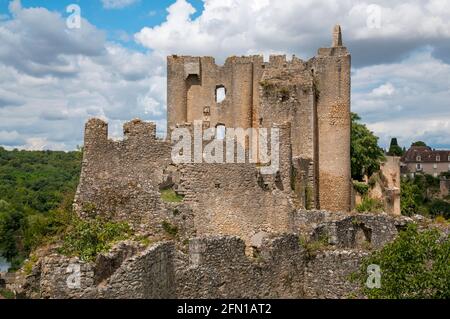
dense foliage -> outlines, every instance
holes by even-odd
[[[360,117],[353,112],[351,116],[352,121],[351,136],[351,163],[352,179],[362,181],[365,176],[373,176],[371,175],[379,170],[381,161],[385,159],[383,149],[378,146],[378,138],[363,124],[359,123]]]
[[[442,215],[445,219],[450,219],[450,202],[445,200],[439,199],[437,195],[439,194],[439,178],[436,178],[430,175],[417,175],[413,178],[410,177],[402,179],[401,186],[401,210],[403,215],[410,216],[416,214],[420,214],[425,216],[434,218]]]
[[[62,226],[61,213],[70,209],[78,180],[80,171],[82,154],[78,151],[73,152],[35,151],[8,151],[0,147],[0,253],[13,263],[13,267],[18,267],[31,250],[40,244],[46,238],[59,232]]]
[[[381,250],[374,253],[364,261],[361,268],[361,272],[358,276],[364,288],[365,295],[374,299],[406,299],[439,298],[446,299],[450,298],[450,238],[441,238],[440,232],[434,229],[420,232],[415,224],[410,224],[407,229],[401,232],[395,241],[387,245]],[[381,287],[370,289],[365,285],[368,276],[367,271],[369,265],[379,265],[381,272]]]
[[[60,249],[60,253],[70,256],[77,256],[86,261],[93,261],[98,254],[109,250],[114,242],[126,239],[132,235],[132,231],[129,225],[124,222],[117,222],[107,221],[99,217],[91,219],[81,219],[73,217],[70,223],[66,229],[65,234],[62,239],[63,244]]]

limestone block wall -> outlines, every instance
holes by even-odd
[[[168,58],[168,135],[178,124],[191,123],[197,120],[203,121],[206,128],[220,125],[233,128],[270,128],[276,123],[291,122],[292,150],[293,157],[313,162],[313,186],[311,191],[314,200],[307,204],[313,204],[314,208],[348,212],[351,208],[350,132],[350,85],[351,59],[349,53],[342,43],[341,28],[337,25],[333,31],[333,47],[319,49],[317,56],[306,62],[294,57],[288,62],[285,55],[271,56],[269,62],[264,62],[263,56],[237,57],[228,58],[223,66],[217,65],[212,57],[172,56]],[[219,86],[226,89],[226,99],[221,102],[216,101],[216,90]]]
[[[394,215],[401,215],[400,196],[400,186],[401,182],[400,169],[400,157],[386,156],[386,160],[382,163],[381,168],[381,174],[382,174],[384,183],[383,196],[387,213]]]
[[[41,258],[34,266],[24,285],[23,296],[34,298],[124,298],[128,299],[191,298],[352,298],[361,296],[358,285],[350,280],[352,274],[359,271],[362,259],[370,252],[369,248],[380,248],[395,238],[399,230],[414,220],[403,217],[395,217],[384,214],[358,214],[351,216],[324,211],[298,211],[290,216],[296,233],[277,234],[263,233],[250,243],[253,254],[248,254],[249,245],[243,239],[233,236],[203,236],[190,239],[187,248],[171,242],[159,242],[148,247],[130,241],[119,243],[109,252],[98,256],[95,262],[83,262],[76,258],[69,258],[56,254]],[[66,282],[71,274],[68,270],[70,264],[80,264],[80,287],[69,287]],[[304,244],[318,235],[329,240],[322,248],[313,252]],[[368,232],[368,237],[359,238],[359,230]],[[363,240],[369,241],[371,247],[364,244]]]
[[[140,253],[133,256],[125,261],[117,271],[109,278],[102,285],[98,286],[98,298],[115,299],[166,299],[175,297],[175,270],[174,255],[175,251],[174,244],[168,242],[158,244],[147,249]]]
[[[209,127],[214,127],[219,124],[235,128],[247,128],[252,126],[252,119],[254,80],[254,63],[262,64],[262,57],[229,57],[223,66],[217,65],[213,57],[170,56],[167,61],[168,65],[168,127],[169,131],[178,125],[196,120],[203,120],[208,123]],[[217,102],[216,93],[218,88],[224,88],[226,95],[225,101]]]
[[[124,139],[120,141],[109,140],[107,134],[108,130],[106,122],[96,119],[92,119],[86,124],[83,165],[79,184],[74,203],[75,210],[82,216],[103,216],[119,220],[127,221],[138,229],[145,231],[159,231],[162,221],[166,220],[176,222],[172,207],[161,200],[159,185],[164,181],[164,171],[171,163],[171,143],[156,139],[155,132],[156,126],[152,123],[147,123],[137,120],[124,124]],[[178,209],[189,220],[189,209]],[[179,214],[178,219],[182,218]]]
[[[355,214],[353,215],[332,213],[325,211],[315,211],[297,210],[291,216],[292,232],[305,235],[310,238],[318,240],[326,240],[328,244],[342,248],[358,249],[379,248],[392,241],[397,235],[399,231],[405,227],[408,221],[407,217],[397,217],[384,214]]]
[[[288,230],[288,212],[295,210],[294,195],[291,188],[292,168],[292,159],[289,123],[275,126],[280,129],[279,170],[271,175],[265,175],[261,173],[261,169],[258,165],[249,163],[243,164],[180,164],[181,181],[180,188],[185,196],[184,202],[192,208],[194,213],[194,224],[198,235],[209,235],[218,234],[239,236],[248,242],[253,235],[261,231],[276,232],[284,232]]]
[[[357,290],[356,286],[348,281],[348,275],[358,270],[360,253],[356,251],[324,251],[316,257],[307,256],[296,235],[288,235],[268,236],[264,238],[255,256],[249,258],[245,253],[245,242],[237,237],[223,236],[196,238],[191,240],[188,253],[180,252],[171,242],[162,242],[144,249],[122,262],[112,275],[100,283],[96,283],[94,279],[99,271],[103,271],[104,265],[99,267],[98,262],[84,263],[76,258],[72,259],[57,255],[41,259],[33,268],[33,275],[28,277],[22,295],[29,298],[72,299],[91,299],[96,298],[119,299],[185,299],[198,298],[202,299],[227,298],[346,298]],[[81,264],[80,287],[69,287],[66,282],[71,274],[66,268],[72,264]],[[336,276],[329,275],[332,269]]]
[[[351,59],[346,47],[319,48],[319,54],[314,58],[313,69],[318,97],[317,101],[318,147],[318,179],[319,199],[318,208],[333,211],[350,211],[351,201],[350,136],[351,119],[350,114],[350,85]]]
[[[344,299],[363,298],[357,283],[350,280],[352,274],[356,272],[359,268],[362,260],[368,253],[356,250],[338,250],[336,251],[329,251],[320,253],[307,263],[305,274],[305,283],[304,290],[308,298],[321,299]]]
[[[257,258],[250,258],[245,255],[245,243],[237,237],[214,237],[193,239],[190,244],[189,260],[179,266],[176,274],[177,290],[177,298],[300,298],[304,297],[303,290],[303,274],[304,264],[303,253],[296,236],[286,236],[271,238],[265,238]]]
[[[308,63],[301,60],[295,57],[290,61],[286,61],[286,56],[282,56],[277,59],[267,64],[260,82],[258,93],[260,97],[259,116],[259,126],[264,127],[270,127],[275,123],[283,122],[283,121],[292,123],[292,138],[293,156],[311,160],[315,158],[314,152],[315,132],[315,100],[313,86],[313,80]]]

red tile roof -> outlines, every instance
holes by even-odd
[[[429,147],[421,146],[412,146],[404,155],[401,160],[404,163],[415,163],[419,162],[424,163],[429,163],[450,162],[450,150],[434,150]],[[417,156],[420,156],[421,160],[417,161]],[[438,156],[440,157],[440,161],[436,161]]]

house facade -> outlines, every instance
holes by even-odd
[[[415,176],[415,174],[428,174],[438,178],[443,172],[450,172],[450,150],[436,150],[426,146],[412,146],[404,155],[401,160],[401,172],[403,176]]]

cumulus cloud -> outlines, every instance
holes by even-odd
[[[0,122],[0,144],[28,149],[73,149],[82,142],[84,122],[90,117],[100,117],[112,123],[110,130],[112,138],[121,136],[121,125],[124,121],[137,117],[162,123],[161,119],[165,116],[165,60],[151,53],[136,52],[106,40],[103,32],[84,20],[81,29],[67,29],[64,18],[57,13],[41,8],[25,8],[16,0],[9,5],[14,18],[0,23],[0,84],[0,118],[5,119]],[[160,125],[159,132],[164,131],[165,127]]]
[[[138,117],[156,122],[160,133],[165,131],[166,93],[165,55],[172,54],[208,55],[216,56],[219,63],[231,55],[285,53],[307,58],[315,55],[317,48],[331,45],[331,29],[336,22],[342,24],[345,45],[351,50],[354,69],[352,80],[353,88],[352,107],[381,139],[382,145],[387,146],[390,136],[397,136],[401,144],[406,145],[416,139],[422,139],[437,146],[450,147],[449,109],[450,93],[450,8],[445,0],[413,0],[406,2],[398,0],[313,0],[204,0],[204,11],[194,16],[195,9],[187,0],[178,0],[168,7],[166,20],[159,25],[146,27],[135,34],[133,39],[149,51],[145,54],[106,40],[105,33],[83,19],[81,29],[67,29],[64,18],[59,14],[43,8],[24,8],[18,0],[10,1],[9,16],[0,19],[0,118],[8,120],[0,121],[0,144],[31,149],[47,148],[72,149],[82,142],[82,130],[86,119],[95,116],[109,121],[111,138],[121,137],[122,122]],[[112,1],[103,0],[104,7],[110,9],[131,5],[132,0]],[[128,34],[123,33],[118,36],[123,40],[130,40]]]
[[[98,56],[102,54],[104,49],[102,44],[105,40],[105,34],[94,27],[86,20],[82,21],[83,27],[79,29],[67,29],[65,20],[60,14],[41,8],[22,8],[20,1],[16,0],[9,4],[9,7],[14,19],[4,21],[0,25],[0,40],[3,44],[0,48],[0,62],[13,67],[20,71],[37,76],[55,75],[60,76],[74,76],[78,71],[78,66],[72,57],[77,55],[92,56]]]
[[[430,143],[450,147],[450,132],[448,128],[450,92],[450,8],[446,0],[412,1],[406,3],[400,0],[360,1],[346,0],[337,2],[329,0],[312,1],[288,0],[284,1],[268,0],[263,1],[217,0],[205,0],[203,12],[196,18],[191,18],[196,9],[186,0],[177,0],[168,10],[167,21],[157,26],[144,28],[134,36],[137,42],[159,54],[213,55],[222,63],[227,56],[260,53],[284,53],[307,57],[313,56],[317,48],[330,45],[332,24],[339,23],[343,26],[344,44],[350,48],[354,67],[353,86],[353,107],[381,138],[381,143],[387,146],[390,136],[397,136],[406,144],[417,138],[428,139]]]
[[[129,6],[140,1],[141,0],[102,0],[103,7],[106,9],[121,9]]]
[[[162,54],[205,54],[217,56],[221,60],[230,55],[239,54],[280,52],[295,53],[304,57],[311,57],[319,47],[328,46],[331,40],[330,30],[335,23],[340,23],[343,27],[345,44],[354,52],[354,65],[359,66],[397,61],[401,60],[409,51],[428,45],[434,45],[437,49],[435,54],[441,54],[449,47],[450,33],[450,13],[444,0],[410,1],[406,4],[398,0],[367,1],[347,0],[342,1],[326,0],[313,1],[295,0],[278,1],[274,0],[204,0],[204,10],[196,19],[191,18],[196,9],[187,0],[177,0],[168,10],[167,21],[157,26],[144,28],[135,35],[136,41],[146,47]],[[372,16],[379,13],[379,19],[372,23]],[[447,50],[446,58],[450,60]],[[374,10],[374,3],[378,11]]]
[[[383,145],[387,146],[391,137],[398,137],[401,144],[408,146],[415,140],[424,140],[437,147],[450,147],[450,65],[432,56],[432,50],[428,49],[417,53],[399,63],[370,66],[355,70],[353,76],[353,94],[352,98],[353,110],[362,115],[363,120],[368,123],[369,127],[380,137]]]

